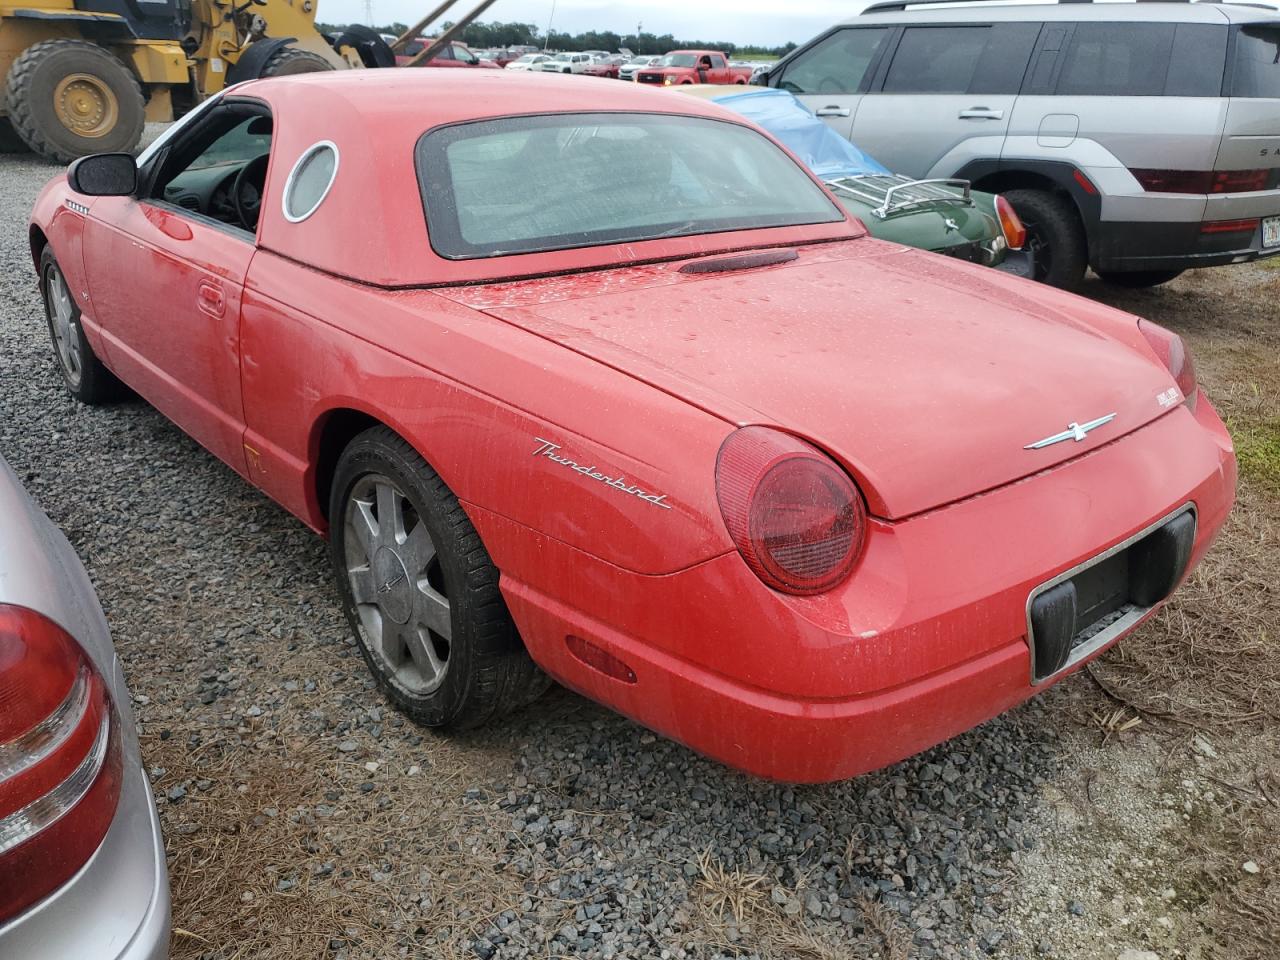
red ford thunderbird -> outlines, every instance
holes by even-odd
[[[29,230],[58,363],[71,393],[93,404],[128,386],[329,541],[339,593],[368,664],[388,698],[417,722],[451,729],[477,724],[539,695],[548,676],[724,763],[783,781],[832,781],[891,763],[994,716],[1058,680],[1147,619],[1206,552],[1232,505],[1236,473],[1231,443],[1177,335],[1128,314],[967,264],[872,239],[784,148],[734,113],[657,90],[477,71],[355,71],[245,82],[202,104],[141,155],[86,157],[43,190]]]

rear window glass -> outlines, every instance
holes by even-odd
[[[964,93],[969,90],[990,33],[990,27],[916,27],[906,29],[891,63],[883,88],[885,93]]]
[[[1171,57],[1175,28],[1173,24],[1082,23],[1077,25],[1067,50],[1056,91],[1060,95],[1089,96],[1158,96],[1163,94]]]
[[[1280,98],[1280,27],[1247,25],[1241,27],[1236,39],[1232,91],[1232,96],[1254,98]]]
[[[790,157],[760,133],[738,124],[697,117],[638,114],[559,114],[507,118],[442,127],[424,134],[417,147],[417,166],[432,246],[444,258],[468,259],[747,229],[833,222],[843,219],[843,213]]]

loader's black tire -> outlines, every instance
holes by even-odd
[[[121,61],[105,49],[85,40],[57,39],[39,42],[25,49],[14,62],[6,78],[6,109],[15,132],[32,151],[48,160],[64,164],[88,154],[135,151],[145,126],[145,101],[137,78]]]
[[[1071,289],[1078,285],[1083,278],[1087,266],[1088,252],[1084,227],[1071,201],[1048,191],[1032,189],[1016,189],[1003,193],[1027,229],[1027,247],[1034,256],[1034,279],[1056,287]]]
[[[378,33],[367,26],[353,24],[348,26],[342,31],[327,37],[336,51],[345,46],[352,46],[366,68],[388,68],[396,66],[396,59],[394,51]]]
[[[272,54],[263,67],[260,76],[265,77],[275,77],[334,70],[333,66],[321,56],[312,52],[293,47],[285,47]]]
[[[30,149],[14,130],[11,123],[7,117],[0,117],[0,154],[10,154],[29,153]]]

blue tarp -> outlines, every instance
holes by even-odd
[[[772,88],[752,88],[745,92],[736,92],[715,97],[713,101],[738,113],[762,127],[783,143],[822,180],[847,176],[887,174],[891,172],[828,126],[788,91]]]

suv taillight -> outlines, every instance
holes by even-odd
[[[100,845],[118,806],[122,775],[119,733],[105,683],[74,638],[47,617],[22,607],[0,604],[0,924],[60,887],[84,865]]]
[[[1010,249],[1021,250],[1026,241],[1026,230],[1024,225],[1011,204],[1006,198],[1000,195],[995,196],[995,208],[1004,237]]]
[[[721,446],[716,464],[716,486],[718,503],[731,538],[747,565],[766,585],[783,592],[800,595],[820,593],[837,585],[848,576],[860,553],[866,534],[866,513],[861,494],[847,474],[816,448],[786,433],[760,426],[749,426],[733,432]]]
[[[1226,171],[1198,171],[1151,169],[1130,169],[1133,175],[1147,192],[1187,193],[1192,194],[1215,194],[1262,191],[1268,188],[1273,173],[1271,169],[1232,170]]]
[[[1179,335],[1159,325],[1140,318],[1138,324],[1140,331],[1157,356],[1173,376],[1190,409],[1195,410],[1198,389],[1197,377],[1192,355]]]

